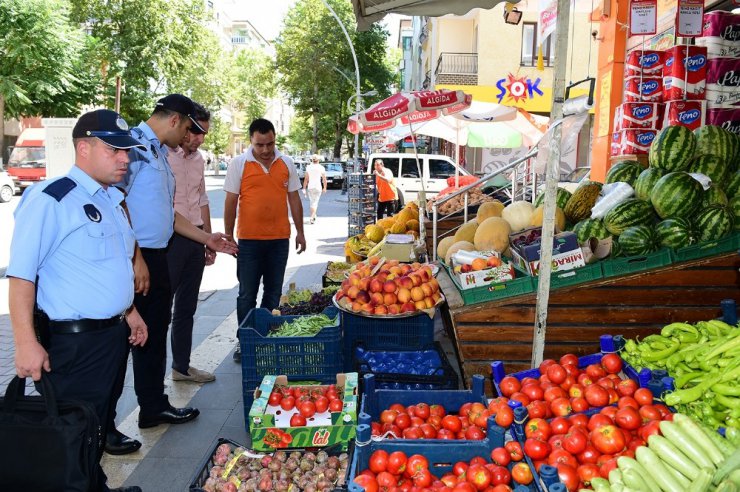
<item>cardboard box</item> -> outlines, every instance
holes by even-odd
[[[459,265],[452,261],[452,269],[455,274],[455,279],[460,289],[465,290],[497,283],[506,282],[515,278],[515,272],[512,264],[505,261],[499,266],[476,271],[471,271],[464,273],[458,273],[456,267]],[[497,252],[489,251],[480,252],[487,256],[500,256]]]
[[[255,391],[254,400],[249,413],[249,429],[252,442],[252,449],[259,451],[274,451],[276,448],[269,444],[275,435],[282,436],[286,434],[291,437],[286,439],[287,443],[277,447],[297,448],[329,446],[340,443],[346,450],[347,443],[354,438],[357,424],[357,415],[359,411],[359,401],[357,373],[337,374],[336,387],[343,387],[343,409],[338,412],[325,412],[310,418],[308,426],[298,427],[290,427],[289,422],[292,415],[299,411],[296,409],[286,412],[279,407],[269,406],[268,399],[275,386],[288,385],[288,378],[283,375],[277,376],[271,375],[265,376],[259,388]],[[300,383],[292,386],[308,386]],[[309,387],[323,387],[322,384]]]
[[[555,235],[553,241],[552,272],[565,271],[580,267],[585,266],[585,262],[583,253],[578,243],[575,233],[567,231]],[[526,236],[531,229],[526,230],[516,233],[510,235],[511,250],[515,264],[532,276],[537,276],[539,271],[540,249],[540,242],[522,247],[514,246],[514,240],[522,235]]]

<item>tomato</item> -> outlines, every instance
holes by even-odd
[[[564,364],[561,364],[568,374],[569,376],[573,377],[574,380],[577,379],[581,372],[576,365],[568,363]]]
[[[316,408],[315,404],[311,401],[305,401],[299,404],[299,408],[300,414],[307,418],[309,418],[316,414]]]
[[[533,475],[531,470],[529,466],[525,463],[517,463],[512,467],[511,471],[511,475],[514,481],[519,484],[525,485],[529,485],[533,480]]]
[[[522,392],[516,392],[511,395],[511,400],[519,401],[523,406],[527,406],[532,400],[531,399],[526,393]]]
[[[576,470],[573,466],[565,464],[557,464],[557,469],[558,475],[560,482],[564,484],[568,492],[572,492],[577,491],[580,479]]]
[[[607,377],[604,377],[599,379],[596,383],[606,389],[610,388],[614,389],[616,386],[615,382],[611,379]]]
[[[577,368],[578,364],[578,358],[575,354],[569,353],[564,355],[559,359],[559,363],[562,365],[570,364],[576,366]]]
[[[559,449],[563,449],[564,445],[563,443],[565,436],[566,435],[552,435],[549,440],[548,438],[548,443],[550,446],[552,450]]]
[[[447,473],[440,478],[440,481],[446,486],[451,488],[455,486],[458,482],[458,481],[457,477],[453,474],[451,473]]]
[[[575,384],[576,384],[576,381],[574,377],[570,375],[568,375],[564,381],[560,385],[561,388],[567,391]]]
[[[476,488],[473,484],[466,481],[467,482],[461,482],[456,485],[452,490],[454,491],[452,492],[476,492]]]
[[[387,471],[394,475],[398,475],[403,474],[406,468],[407,458],[406,454],[401,451],[395,451],[389,454],[387,462]]]
[[[491,472],[491,484],[495,486],[498,485],[508,485],[511,480],[511,475],[509,471],[506,467],[502,466],[494,466]]]
[[[627,448],[628,450],[635,451],[640,447],[646,445],[645,441],[638,437],[636,437],[629,441]]]
[[[621,428],[629,430],[635,430],[639,428],[642,423],[642,420],[639,413],[635,408],[628,406],[618,410],[615,417],[615,423]]]
[[[572,454],[577,455],[585,451],[588,443],[588,436],[585,431],[578,430],[580,428],[575,428],[566,435],[563,441],[563,445],[564,449]]]
[[[532,401],[527,407],[528,413],[530,418],[540,418],[545,417],[548,408],[546,402],[539,400],[537,401]]]
[[[563,398],[568,396],[567,392],[558,386],[552,386],[544,391],[544,398],[546,402],[551,402],[557,398]]]
[[[458,415],[462,417],[466,417],[469,413],[472,406],[472,402],[467,402],[462,405],[458,411]]]
[[[452,415],[445,415],[442,419],[441,424],[443,428],[456,433],[461,430],[462,426],[460,419],[456,416]]]
[[[380,421],[383,423],[393,423],[398,415],[400,415],[398,411],[394,409],[389,409],[381,412],[380,417]]]
[[[422,431],[423,438],[428,439],[432,439],[436,438],[438,430],[432,425],[427,423],[428,424],[423,424],[418,428]]]
[[[649,405],[653,404],[653,394],[649,389],[645,388],[640,388],[635,391],[633,396],[640,406]]]
[[[522,447],[520,443],[516,441],[508,441],[504,446],[511,456],[511,460],[517,462],[522,460],[524,456]]]
[[[583,464],[584,463],[597,463],[600,456],[600,454],[596,448],[592,444],[588,443],[585,450],[577,456],[578,461]]]
[[[546,374],[548,379],[555,384],[560,384],[564,381],[567,376],[567,373],[563,367],[560,364],[554,363],[547,367]]]
[[[472,423],[477,426],[483,429],[487,428],[487,423],[488,419],[491,415],[491,412],[487,409],[485,409],[476,416]],[[513,409],[512,412],[512,422],[513,420]]]
[[[332,400],[330,400],[329,407],[330,412],[338,412],[342,411],[343,407],[343,403],[342,400],[336,399]]]
[[[541,375],[542,375],[546,374],[547,368],[551,365],[556,364],[556,361],[552,359],[546,359],[542,361],[538,367]]]
[[[466,429],[464,434],[466,439],[473,440],[481,440],[485,438],[485,435],[481,428],[475,426],[471,426]]]
[[[603,377],[607,374],[605,370],[598,364],[592,364],[586,367],[586,373],[591,379],[595,381]]]
[[[299,413],[298,413],[291,415],[290,422],[290,426],[293,427],[299,427],[306,426],[307,422],[305,417]]]
[[[617,384],[616,388],[620,395],[625,396],[633,396],[638,388],[638,383],[631,379],[626,379],[621,381]]]
[[[435,416],[442,417],[446,415],[446,412],[445,407],[439,404],[432,404],[434,405],[430,405],[430,416]]]
[[[402,430],[403,430],[411,426],[411,418],[408,414],[404,413],[398,414],[393,422],[393,424],[397,426]]]
[[[464,474],[469,466],[468,462],[460,461],[456,462],[453,466],[453,471],[454,475],[459,477],[460,475]]]
[[[563,397],[561,398],[557,398],[550,403],[550,408],[552,412],[555,416],[566,416],[570,414],[572,410],[570,402],[567,398]]]
[[[545,420],[541,418],[535,418],[527,421],[524,427],[525,437],[538,437],[544,440],[548,439],[552,433],[549,423]]]
[[[601,409],[600,413],[608,417],[613,421],[615,417],[618,410],[618,408],[613,406],[608,406]]]
[[[504,484],[500,484],[493,487],[488,490],[487,488],[486,492],[512,492],[512,490],[510,486]]]
[[[288,411],[292,410],[295,406],[295,398],[292,396],[284,396],[280,402],[280,406],[283,410]]]
[[[582,385],[581,385],[577,383],[573,385],[568,389],[568,396],[572,398],[581,397],[583,396],[584,389]]]
[[[377,474],[386,470],[388,462],[388,452],[384,450],[377,450],[370,456],[369,463],[369,468],[373,473]]]
[[[601,386],[592,384],[585,389],[584,394],[587,401],[591,406],[598,407],[607,406],[609,399],[609,395],[607,391]]]
[[[607,425],[613,425],[613,420],[609,416],[602,414],[595,414],[589,418],[588,429],[592,431],[602,426]]]
[[[626,446],[626,440],[623,431],[614,425],[606,425],[598,428],[591,432],[590,439],[595,448],[599,451],[605,454],[615,454],[624,450]]]
[[[427,458],[422,455],[418,454],[413,455],[409,456],[406,462],[406,467],[404,472],[404,476],[411,478],[418,472],[429,468],[429,463]]]
[[[419,439],[423,438],[424,434],[419,426],[413,426],[415,427],[410,427],[403,429],[402,434],[403,439]]]
[[[609,405],[612,405],[618,402],[619,398],[620,397],[618,392],[613,388],[608,388],[607,390],[609,397]]]
[[[316,412],[317,413],[323,413],[327,411],[329,406],[329,400],[327,397],[323,396],[318,396],[314,401]]]
[[[590,406],[585,398],[581,397],[570,398],[570,405],[573,412],[583,412],[587,410]]]
[[[439,429],[443,426],[441,426],[441,422],[443,417],[438,415],[430,415],[429,419],[427,419],[427,424],[428,424],[432,425],[435,429]]]
[[[272,391],[268,399],[268,404],[274,406],[278,406],[283,397],[284,396],[280,393],[275,391]]]
[[[617,405],[619,409],[621,409],[625,407],[631,407],[635,409],[639,409],[639,405],[635,399],[630,396],[623,396],[618,400]]]
[[[534,438],[529,438],[525,440],[524,451],[526,455],[535,460],[540,460],[545,459],[549,455],[550,451],[550,445],[546,442],[540,439]]]
[[[659,410],[649,403],[648,405],[641,406],[639,410],[639,414],[643,420],[647,421],[654,420],[661,420],[663,416]]]
[[[492,483],[493,474],[484,464],[471,464],[466,471],[466,481],[474,485],[477,490],[483,490]]]
[[[550,454],[547,459],[548,464],[552,466],[556,466],[559,464],[566,464],[575,468],[578,466],[578,462],[574,456],[570,453],[564,449],[554,449]]]
[[[568,417],[569,422],[571,423],[571,427],[580,426],[587,427],[589,418],[585,415],[581,414],[575,414]]]
[[[550,423],[553,434],[566,434],[570,427],[570,423],[567,418],[563,417],[555,417]]]
[[[514,411],[510,407],[506,406],[500,409],[496,415],[495,420],[497,425],[506,428],[510,426],[513,422],[514,418]]]
[[[611,458],[601,463],[599,470],[600,476],[605,479],[608,479],[609,474],[612,470],[616,469],[618,464],[616,458]]]
[[[637,433],[640,438],[647,442],[649,437],[652,435],[660,435],[659,421],[655,420],[646,423],[640,428],[638,429]]]
[[[577,467],[577,471],[580,481],[585,485],[590,485],[592,480],[600,477],[599,467],[594,464],[584,464]]]
[[[491,460],[494,464],[503,466],[507,466],[511,461],[511,456],[507,450],[503,447],[498,447],[491,451]]]
[[[622,369],[623,365],[622,360],[620,356],[616,354],[610,353],[603,356],[601,360],[601,365],[607,373],[611,374],[615,374],[619,373]]]
[[[356,483],[362,487],[367,492],[378,492],[379,488],[379,485],[375,477],[361,474],[354,478],[354,483]]]
[[[376,479],[378,483],[380,490],[384,491],[397,485],[398,481],[397,477],[391,474],[386,471],[382,471],[376,475]]]
[[[424,403],[420,403],[416,405],[415,412],[415,416],[416,416],[424,420],[425,420],[430,416],[431,412],[430,407],[428,404]]]
[[[530,384],[522,387],[521,392],[527,396],[531,401],[540,400],[544,400],[544,391],[540,385],[538,383],[534,384]]]
[[[584,372],[582,372],[577,378],[577,383],[585,387],[590,385],[593,384],[593,380],[589,375]]]
[[[431,473],[427,468],[416,473],[412,478],[414,486],[423,488],[431,486],[434,479]]]
[[[455,433],[447,429],[442,428],[444,429],[439,429],[437,432],[436,439],[453,440],[457,440],[456,433]]]
[[[516,377],[510,376],[506,376],[499,382],[499,386],[500,390],[502,396],[508,397],[520,390],[522,386],[520,381]]]

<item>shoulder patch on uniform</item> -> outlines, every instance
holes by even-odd
[[[77,183],[69,177],[64,177],[57,180],[47,186],[42,192],[51,196],[59,202],[73,189],[77,186]]]

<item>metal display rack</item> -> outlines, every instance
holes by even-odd
[[[348,175],[348,237],[363,233],[366,225],[374,223],[376,219],[376,193],[375,178],[373,174],[353,173]]]

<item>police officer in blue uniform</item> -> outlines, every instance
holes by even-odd
[[[137,243],[134,263],[136,292],[134,304],[149,328],[149,337],[147,345],[133,347],[134,387],[139,405],[139,428],[146,428],[164,424],[181,424],[192,420],[199,415],[199,410],[190,407],[178,408],[171,405],[164,391],[164,380],[166,369],[167,332],[171,317],[171,292],[166,251],[174,232],[205,245],[214,251],[235,254],[238,249],[234,240],[221,233],[207,233],[198,228],[174,210],[174,176],[167,161],[167,147],[178,147],[192,125],[199,126],[194,118],[195,108],[191,99],[179,94],[171,94],[158,101],[150,118],[133,129],[132,134],[143,147],[130,150],[130,163],[121,185],[127,194],[126,201]],[[120,378],[114,392],[114,407],[122,391],[124,381]]]
[[[128,345],[143,346],[147,339],[147,328],[132,303],[134,296],[134,275],[132,261],[134,250],[134,235],[122,206],[123,194],[112,185],[125,175],[129,159],[127,150],[141,145],[131,135],[126,123],[117,113],[107,110],[98,110],[84,114],[73,129],[75,164],[66,176],[37,184],[25,192],[15,212],[16,227],[12,239],[10,263],[8,267],[10,316],[14,334],[17,376],[40,380],[42,370],[47,372],[58,398],[88,401],[94,405],[103,428],[108,420],[112,388]],[[38,307],[37,328],[48,327],[43,346],[38,340],[34,328],[34,304]],[[98,490],[108,491],[105,474],[100,468]],[[140,487],[124,487],[121,491],[140,492]]]

